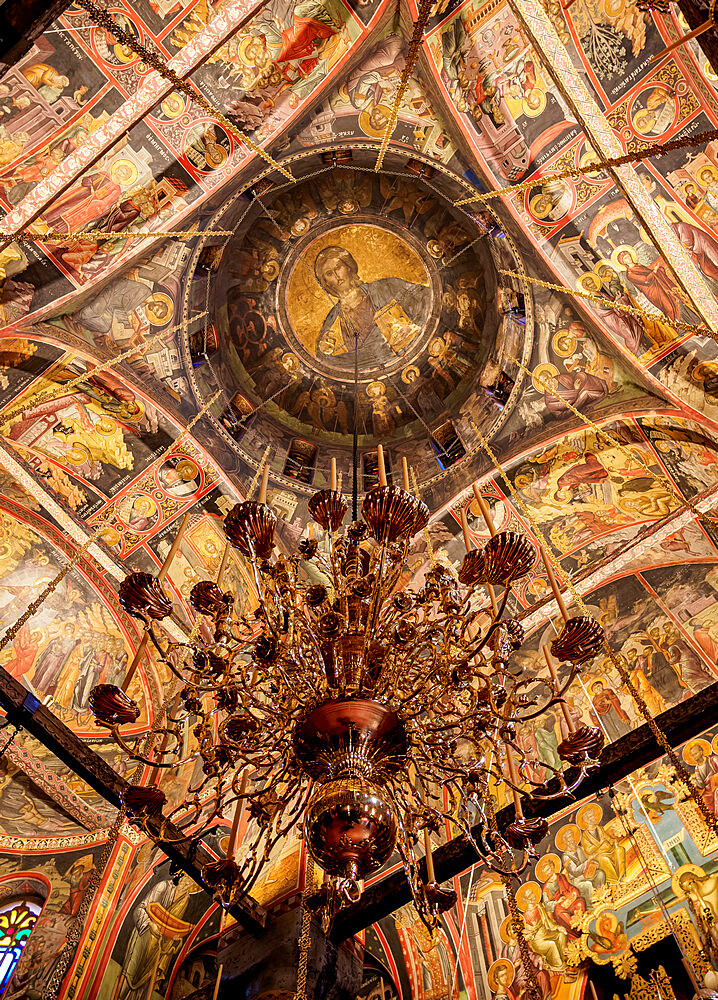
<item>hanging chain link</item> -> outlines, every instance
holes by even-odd
[[[77,5],[85,10],[92,22],[108,31],[121,43],[155,70],[160,76],[189,97],[191,101],[200,107],[216,120],[241,143],[286,177],[289,181],[294,181],[294,177],[289,170],[272,158],[262,147],[257,145],[215,106],[186,80],[179,76],[157,53],[152,51],[119,25],[109,13],[92,0],[76,0]]]
[[[692,136],[673,140],[663,143],[656,143],[642,149],[619,156],[593,161],[582,166],[567,169],[532,178],[526,181],[485,192],[479,192],[455,202],[455,208],[474,202],[485,202],[507,195],[521,193],[544,184],[564,179],[579,177],[615,167],[661,156],[682,148],[702,146],[718,138],[718,129],[711,129]],[[651,4],[656,0],[649,0]]]
[[[311,924],[312,914],[307,904],[307,899],[313,891],[314,861],[308,852],[305,869],[305,885],[302,900],[302,912],[301,935],[299,939],[299,957],[297,973],[297,987],[294,1000],[309,1000],[306,990],[308,970],[308,961],[311,942]]]
[[[387,124],[382,139],[374,170],[377,171],[381,170],[388,146],[395,129],[402,99],[408,85],[409,79],[421,47],[424,31],[427,25],[435,0],[421,0],[418,11],[418,15],[407,51],[407,55]]]
[[[616,670],[659,745],[668,757],[688,790],[690,796],[703,817],[709,829],[718,834],[718,819],[712,814],[703,800],[700,790],[696,787],[683,763],[669,743],[667,737],[653,717],[642,695],[635,686],[628,671],[618,658],[605,637],[603,643],[603,650]],[[558,559],[554,556],[551,545],[513,484],[511,480],[476,424],[471,421],[484,450],[504,481],[511,495],[528,521],[535,536],[539,541],[552,565],[558,579],[564,581],[568,590],[583,616],[594,617],[574,585],[569,574],[565,573]]]
[[[718,342],[718,333],[707,327],[688,324],[678,320],[669,319],[664,313],[652,314],[635,305],[629,305],[610,299],[535,278],[504,269],[499,269],[500,274],[520,280],[526,281],[539,287],[567,294],[584,299],[602,307],[630,314],[649,322],[661,322],[677,330],[681,330],[690,334],[710,338]]]
[[[511,920],[511,925],[516,938],[527,985],[520,995],[527,1000],[543,1000],[543,995],[536,976],[536,971],[529,946],[524,933],[524,923],[518,904],[511,874],[501,871],[499,875],[504,889]],[[499,834],[492,797],[488,796],[486,802],[486,810],[490,829],[493,834]]]
[[[4,633],[0,639],[0,650],[4,649],[16,636],[25,623],[33,616],[57,588],[62,581],[88,551],[92,544],[98,541],[99,537],[106,528],[106,523],[101,521],[53,579],[49,581],[38,596],[31,603],[26,610]],[[154,459],[148,469],[161,464],[177,447],[182,438],[191,431],[194,426],[223,393],[218,390],[203,406],[177,437]],[[121,500],[118,495],[105,509],[105,513],[113,508]]]
[[[183,240],[188,240],[203,236],[232,236],[234,231],[216,230],[201,231],[196,230],[184,231],[130,231],[114,232],[90,230],[64,233],[59,232],[35,233],[23,230],[13,233],[3,234],[2,240],[20,243],[54,242],[73,243],[91,241],[110,241],[126,239],[144,239],[173,238]]]

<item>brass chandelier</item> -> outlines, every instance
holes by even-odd
[[[569,734],[559,746],[560,770],[534,758],[520,739],[521,727],[561,699],[581,663],[596,655],[604,631],[592,617],[566,618],[550,649],[557,661],[571,666],[560,686],[556,666],[546,650],[546,676],[537,676],[511,660],[524,638],[520,622],[504,617],[513,586],[536,562],[535,546],[523,533],[494,531],[490,513],[476,486],[473,491],[493,536],[482,549],[472,549],[463,512],[466,553],[458,572],[434,562],[422,585],[399,586],[412,538],[429,524],[429,510],[410,490],[404,461],[404,488],[387,484],[381,447],[378,455],[379,485],[365,494],[360,517],[342,529],[349,505],[337,487],[334,461],[330,487],[313,495],[308,508],[320,532],[300,540],[295,553],[283,554],[275,548],[276,516],[266,502],[267,466],[258,498],[237,504],[224,518],[225,537],[249,562],[260,601],[253,615],[238,616],[234,597],[212,582],[198,582],[191,591],[191,606],[210,625],[186,642],[171,642],[156,626],[172,613],[172,604],[156,576],[132,572],[119,587],[123,609],[140,620],[164,664],[183,684],[159,735],[159,748],[152,760],[125,740],[120,727],[137,721],[141,708],[118,686],[99,684],[91,695],[92,710],[129,758],[162,770],[201,760],[202,777],[166,817],[165,795],[155,784],[127,789],[124,803],[129,817],[158,842],[191,832],[235,811],[227,857],[204,867],[202,877],[225,907],[250,892],[278,841],[300,826],[309,853],[325,874],[324,884],[309,902],[321,915],[326,930],[338,908],[361,897],[359,884],[399,852],[418,913],[430,929],[457,896],[436,882],[429,837],[447,822],[466,836],[491,868],[505,876],[521,873],[547,831],[546,820],[523,815],[528,802],[571,794],[596,764],[604,740],[599,729],[574,725],[564,709]],[[501,830],[493,813],[497,787],[505,781],[516,803],[514,819]],[[254,822],[240,852],[236,852],[238,822],[245,809]],[[308,562],[324,582],[308,582],[302,567]],[[419,871],[422,841],[427,864],[426,881]],[[548,776],[542,783],[529,778],[537,766]]]

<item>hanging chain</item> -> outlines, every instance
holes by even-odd
[[[12,732],[4,745],[0,750],[0,758],[4,757],[16,738],[22,727],[20,723],[15,722],[11,724]]]
[[[83,231],[63,233],[59,232],[33,233],[26,231],[20,231],[13,233],[3,234],[2,240],[20,243],[54,242],[73,243],[91,241],[111,241],[123,239],[158,238],[173,238],[183,240],[188,240],[202,236],[232,236],[234,231],[216,230],[201,231],[196,230],[186,231],[170,231],[166,232],[158,231],[130,231],[114,232],[89,230]]]
[[[718,129],[711,129],[692,136],[650,145],[642,150],[600,160],[592,161],[583,166],[570,168],[533,178],[526,181],[485,192],[479,192],[455,202],[455,208],[474,202],[485,202],[506,195],[520,193],[550,182],[570,178],[575,178],[619,166],[639,162],[643,160],[662,156],[681,148],[702,146],[718,138]]]
[[[177,74],[157,53],[152,51],[119,25],[109,13],[92,0],[77,0],[77,5],[85,10],[93,23],[109,32],[121,43],[155,70],[160,76],[186,95],[216,120],[241,143],[286,177],[289,181],[294,181],[293,175],[246,135],[214,105],[188,82]]]
[[[617,671],[639,711],[651,730],[657,742],[670,760],[704,819],[709,829],[718,834],[718,820],[707,807],[698,788],[694,784],[687,770],[652,715],[643,697],[633,683],[628,671],[618,658],[605,637],[602,644],[604,652]],[[594,617],[574,585],[569,574],[565,573],[558,559],[554,556],[551,544],[542,531],[534,517],[514,486],[511,480],[476,424],[471,421],[484,450],[501,476],[513,498],[529,523],[534,534],[542,546],[555,571],[557,579],[564,581],[568,590],[583,616]]]
[[[92,544],[98,540],[101,534],[106,528],[106,523],[101,521],[87,538],[81,547],[77,549],[71,558],[53,579],[49,581],[38,596],[31,603],[26,610],[5,632],[0,639],[0,650],[4,649],[13,640],[23,626],[39,609],[67,575],[87,552]],[[220,390],[210,398],[186,426],[177,438],[168,445],[153,461],[148,469],[162,463],[175,449],[184,436],[189,433],[196,423],[222,394]],[[113,508],[121,500],[118,495],[105,509],[105,513]]]
[[[657,315],[649,313],[638,306],[625,304],[617,301],[538,279],[504,269],[499,269],[500,274],[520,280],[524,280],[539,287],[564,293],[587,300],[602,307],[627,313],[649,322],[663,322],[672,328],[681,330],[694,335],[710,338],[718,342],[718,333],[709,328],[685,323],[681,321],[670,319],[661,312]]]
[[[407,55],[390,114],[382,139],[374,170],[377,171],[381,170],[386,152],[391,138],[395,130],[400,106],[422,43],[423,34],[428,22],[435,0],[421,0],[418,11],[418,15],[407,51]]]
[[[299,957],[297,973],[297,987],[294,1000],[309,1000],[306,990],[308,967],[309,950],[311,943],[311,924],[312,914],[307,904],[307,899],[313,891],[314,861],[308,852],[305,869],[305,885],[302,900],[302,911],[301,934],[299,941]]]
[[[524,933],[524,922],[519,909],[513,884],[512,876],[508,873],[500,871],[499,875],[503,885],[510,915],[512,928],[516,937],[527,984],[521,995],[529,1000],[543,1000],[543,995],[536,976],[536,971],[529,946]],[[489,795],[486,800],[486,810],[491,832],[497,835],[499,834],[494,808],[493,799]]]

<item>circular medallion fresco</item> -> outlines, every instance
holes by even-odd
[[[316,227],[292,249],[278,278],[278,311],[290,344],[305,365],[328,378],[344,382],[355,377],[364,385],[406,368],[426,347],[437,325],[440,301],[440,280],[435,262],[414,235],[389,222],[379,222],[374,215],[362,215],[349,222],[331,219]]]
[[[427,430],[456,412],[464,425],[493,416],[495,407],[481,380],[490,386],[497,370],[493,360],[500,319],[497,313],[494,269],[486,243],[468,218],[458,218],[441,198],[414,179],[335,168],[280,192],[265,191],[259,204],[250,205],[242,225],[218,260],[208,252],[197,260],[203,302],[210,273],[214,323],[218,332],[219,364],[229,400],[242,399],[244,408],[261,408],[260,422],[273,421],[283,426],[282,445],[301,435],[304,439],[350,445],[354,429],[365,440],[429,435]],[[230,406],[221,423],[234,438],[248,422],[247,414]],[[251,418],[253,431],[259,434],[259,422]]]

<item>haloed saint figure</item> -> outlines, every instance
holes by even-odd
[[[317,356],[331,359],[332,366],[350,369],[354,366],[355,343],[358,344],[359,366],[394,361],[418,335],[429,313],[431,292],[429,287],[394,275],[363,281],[358,263],[350,251],[338,245],[330,245],[319,251],[314,262],[314,274],[322,288],[335,302],[324,317],[317,343]]]

